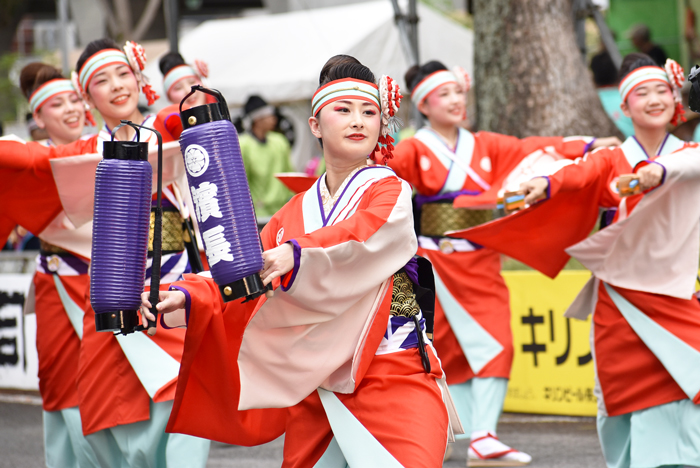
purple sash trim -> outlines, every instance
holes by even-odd
[[[167,197],[163,196],[161,200],[162,202],[162,206],[164,209],[169,208],[173,208],[177,209],[177,208]],[[157,205],[157,200],[153,198],[152,203],[152,207],[156,207]]]
[[[419,284],[418,275],[418,264],[416,258],[412,257],[404,267],[404,270],[411,281],[415,284]]]
[[[67,253],[63,253],[59,255],[59,256],[63,262],[75,271],[77,275],[83,275],[88,274],[89,268],[89,264],[80,258],[71,254]],[[41,254],[39,256],[39,261],[42,268],[45,272],[50,273],[59,274],[50,271],[48,267],[48,257],[52,256],[51,254],[47,255]]]
[[[437,203],[449,201],[453,201],[456,197],[464,195],[474,196],[479,195],[484,192],[469,190],[461,190],[456,192],[450,192],[443,194],[430,196],[418,194],[417,193],[415,197],[416,209],[420,209],[423,204],[430,203]]]

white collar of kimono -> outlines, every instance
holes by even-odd
[[[72,92],[72,94],[76,92],[71,81],[63,78],[59,78],[48,81],[35,90],[30,97],[29,102],[31,112],[33,113],[37,111],[50,99],[60,94]]]
[[[167,94],[170,90],[171,87],[181,80],[190,77],[200,78],[195,69],[189,65],[185,64],[175,67],[168,72],[164,78],[164,84],[163,86]]]
[[[354,99],[366,101],[371,103],[381,110],[379,92],[377,85],[361,80],[347,78],[344,79],[332,81],[321,87],[316,91],[312,98],[312,115],[316,116],[321,109],[327,105],[333,102],[344,99]]]
[[[667,73],[663,68],[655,66],[644,66],[636,69],[629,73],[619,84],[619,90],[622,101],[625,103],[629,95],[635,88],[645,83],[656,81],[664,82],[670,86],[670,82]]]
[[[320,184],[325,175],[321,176],[310,189],[305,192],[302,204],[305,233],[313,232],[323,227],[329,226],[346,219],[354,213],[360,200],[364,193],[374,182],[390,176],[396,176],[393,170],[386,166],[376,165],[362,168],[353,175],[351,175],[340,195],[327,217],[323,208],[323,202],[320,191]]]
[[[485,191],[490,189],[490,184],[484,180],[471,166],[475,144],[475,138],[472,133],[460,127],[457,143],[455,150],[450,149],[445,142],[434,130],[429,127],[423,127],[417,131],[414,137],[426,145],[440,162],[448,171],[448,177],[440,191],[440,194],[453,192],[462,190],[467,178],[469,178]]]
[[[638,141],[634,136],[627,138],[620,147],[624,153],[625,157],[632,168],[634,168],[638,163],[653,158],[651,157],[666,155],[674,152],[683,147],[684,143],[683,141],[671,134],[667,134],[665,139],[659,148],[656,155],[649,156]]]
[[[417,105],[424,101],[430,93],[439,87],[447,83],[458,83],[457,77],[453,72],[446,70],[440,70],[429,75],[416,85],[411,94],[411,98],[415,105]]]

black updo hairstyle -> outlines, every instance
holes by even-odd
[[[625,56],[620,67],[619,76],[619,81],[621,81],[630,73],[636,69],[643,67],[650,66],[658,67],[657,63],[649,56],[647,54],[634,52],[636,53],[631,53]]]
[[[448,70],[444,64],[438,61],[431,61],[421,65],[414,65],[408,69],[404,76],[406,84],[412,92],[419,83],[428,76],[438,71]]]
[[[20,87],[23,94],[27,99],[42,85],[51,80],[64,78],[58,69],[53,66],[39,62],[34,62],[27,65],[21,70],[20,77]]]
[[[159,63],[159,67],[161,72],[164,77],[174,68],[186,64],[183,57],[179,53],[175,52],[169,52],[160,59]]]
[[[336,80],[350,78],[368,82],[374,84],[376,84],[374,75],[369,68],[365,66],[354,57],[347,55],[336,55],[328,60],[322,69],[319,78],[319,87]]]
[[[319,87],[336,80],[350,78],[368,82],[374,84],[376,84],[374,75],[369,68],[365,66],[354,57],[347,55],[340,54],[330,58],[323,67],[319,76]],[[323,149],[323,143],[321,138],[319,138],[319,143]]]
[[[89,58],[93,55],[102,50],[111,49],[115,49],[123,52],[123,49],[118,46],[112,39],[108,38],[101,39],[95,40],[88,44],[80,56],[76,64],[76,72],[79,73],[82,67]]]

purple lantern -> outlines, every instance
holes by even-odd
[[[244,297],[251,299],[258,296],[267,290],[258,274],[263,266],[262,251],[254,209],[241,155],[237,132],[231,121],[226,102],[219,92],[196,85],[183,101],[198,90],[216,97],[219,102],[200,106],[183,111],[180,103],[183,132],[179,138],[195,212],[212,276],[218,286],[225,302]]]

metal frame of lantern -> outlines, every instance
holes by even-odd
[[[146,326],[138,324],[138,314],[145,279],[152,200],[152,167],[148,161],[148,143],[140,141],[140,129],[149,130],[156,134],[158,141],[157,202],[155,209],[153,251],[150,299],[152,306],[151,312],[157,317],[158,294],[160,283],[160,267],[162,251],[162,136],[158,131],[124,119],[112,132],[110,141],[104,142],[103,159],[99,164],[96,172],[90,295],[95,315],[96,330],[126,334],[146,330],[150,336],[156,333],[156,321],[148,321]],[[114,134],[124,126],[131,126],[136,132],[136,141],[114,141]]]

